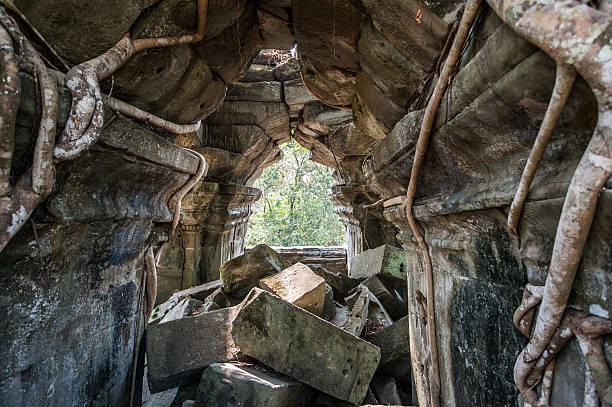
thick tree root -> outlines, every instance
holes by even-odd
[[[117,99],[105,95],[104,100],[104,104],[113,110],[127,116],[150,124],[175,134],[184,134],[197,132],[200,127],[200,121],[194,124],[182,125],[171,122],[149,113]]]
[[[0,197],[8,194],[11,189],[9,180],[14,143],[15,122],[19,105],[21,90],[20,79],[18,73],[19,69],[12,42],[11,37],[7,31],[0,24]]]
[[[406,212],[406,216],[423,256],[427,290],[427,335],[429,352],[430,368],[428,373],[429,391],[429,401],[426,400],[424,394],[419,395],[419,404],[424,405],[428,404],[432,407],[439,406],[440,402],[440,379],[438,361],[435,320],[434,293],[432,263],[427,245],[412,214],[412,209],[420,174],[421,168],[428,145],[434,121],[438,108],[448,84],[450,76],[456,65],[476,14],[481,2],[480,0],[470,0],[467,4],[458,29],[447,58],[430,100],[425,111],[416,147],[410,180],[405,199],[402,205]],[[413,365],[419,361],[413,361]],[[415,380],[419,380],[418,376]]]
[[[69,160],[81,156],[97,141],[103,128],[103,102],[99,81],[109,76],[120,67],[136,52],[150,48],[192,43],[203,39],[206,26],[208,0],[198,0],[197,33],[172,37],[131,40],[129,32],[112,48],[100,56],[72,68],[65,77],[47,68],[38,53],[19,30],[17,25],[7,13],[4,7],[0,7],[0,57],[2,64],[0,68],[0,106],[2,110],[0,118],[0,253],[40,203],[44,200],[52,190],[55,176],[53,158],[59,161]],[[31,171],[22,177],[14,188],[10,187],[9,179],[12,156],[15,123],[20,91],[18,72],[12,42],[20,46],[20,50],[25,59],[20,65],[38,78],[42,103],[42,114]],[[115,105],[127,115],[176,132],[194,132],[200,124],[183,126],[172,123],[115,100]],[[57,113],[57,83],[65,84],[71,92],[73,98],[70,116],[57,144],[55,140]],[[180,198],[178,203],[180,215]]]
[[[515,367],[515,381],[519,389],[525,389],[525,380],[548,345],[561,322],[595,212],[600,191],[612,173],[612,74],[612,56],[609,51],[609,39],[612,35],[612,16],[576,1],[567,0],[555,2],[540,0],[523,1],[515,0],[487,0],[503,21],[524,37],[547,53],[558,63],[572,66],[589,84],[599,105],[598,123],[588,146],[576,169],[568,190],[557,230],[552,256],[539,313],[530,342],[518,357]]]
[[[577,74],[573,68],[562,63],[557,64],[555,85],[542,123],[526,164],[517,190],[509,212],[507,223],[510,230],[516,235],[521,213],[531,185],[536,173],[537,169],[546,149],[562,111],[571,91],[574,82]]]
[[[0,24],[10,36],[14,43],[19,45],[20,51],[24,58],[24,65],[38,80],[42,104],[38,135],[35,147],[31,169],[19,179],[14,187],[3,183],[4,189],[8,189],[0,199],[0,251],[4,249],[10,240],[21,228],[39,204],[49,195],[52,190],[55,178],[55,174],[52,157],[52,151],[55,140],[58,95],[56,81],[51,77],[38,53],[27,39],[20,31],[16,23],[6,12],[3,7],[0,7]],[[12,129],[11,140],[14,136],[15,120],[10,112],[6,117],[3,113],[1,118],[11,120],[6,126]],[[3,51],[10,52],[10,48],[4,48]],[[11,169],[9,163],[3,168]],[[15,86],[20,84],[16,81]]]
[[[527,405],[534,407],[546,407],[550,406],[550,400],[554,363],[557,356],[567,342],[576,336],[587,363],[587,376],[585,380],[585,397],[584,406],[594,405],[598,407],[600,398],[603,406],[609,406],[612,396],[612,375],[603,354],[603,347],[602,336],[612,333],[612,321],[569,308],[565,313],[563,319],[548,343],[547,347],[532,368],[518,386]],[[528,285],[524,293],[523,302],[515,314],[515,323],[523,333],[527,332],[526,336],[530,337],[533,319],[533,315],[529,316],[541,298],[542,287]],[[542,383],[541,393],[539,398],[535,389],[538,383]]]

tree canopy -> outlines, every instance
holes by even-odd
[[[293,140],[280,146],[283,156],[281,161],[265,169],[262,175],[253,186],[262,190],[262,197],[253,207],[253,213],[250,219],[246,239],[246,245],[263,244],[282,246],[294,246],[311,245],[322,246],[343,245],[345,241],[345,229],[335,211],[328,194],[333,184],[332,170],[310,160],[308,151]]]

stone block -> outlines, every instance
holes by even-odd
[[[224,285],[221,279],[212,281],[202,285],[192,287],[172,294],[168,300],[163,303],[158,305],[153,311],[148,324],[152,325],[159,322],[163,318],[185,297],[190,297],[204,302],[210,294]]]
[[[305,86],[301,79],[294,79],[289,81],[283,82],[283,86],[285,101],[287,105],[303,105],[310,102],[316,102],[317,100],[310,92]]]
[[[335,304],[333,294],[333,289],[327,284],[325,284],[325,292],[324,303],[323,307],[322,318],[329,321],[334,317],[335,311]]]
[[[326,290],[325,280],[317,275],[307,266],[301,263],[297,263],[274,275],[261,279],[259,282],[260,287],[268,291],[277,295],[284,300],[300,307],[318,316],[323,315],[324,302]]]
[[[392,288],[388,288],[376,274],[366,279],[363,283],[380,302],[391,318],[395,321],[400,319],[407,314],[407,305],[396,291]]]
[[[364,330],[368,316],[369,305],[371,297],[368,289],[362,286],[362,288],[358,290],[351,296],[346,299],[347,304],[351,307],[346,324],[344,325],[343,330],[355,336],[359,337]]]
[[[405,252],[401,249],[387,245],[383,245],[373,249],[367,250],[355,256],[352,260],[350,270],[350,276],[361,281],[373,275],[378,275],[382,279],[395,287],[402,288],[406,286],[406,257]]]
[[[159,322],[161,324],[186,317],[191,315],[197,308],[203,305],[202,301],[201,301],[187,297],[183,299],[166,314]]]
[[[333,273],[326,268],[320,265],[313,265],[315,264],[309,266],[314,273],[325,279],[326,283],[330,285],[334,291],[334,297],[339,300],[344,299],[349,292],[360,284],[358,281],[341,273]]]
[[[235,297],[242,297],[248,293],[253,287],[257,286],[258,282],[261,278],[275,274],[290,266],[290,263],[268,246],[260,244],[243,254],[223,264],[220,268],[220,274],[224,284],[223,288],[226,293]]]
[[[208,312],[221,309],[230,307],[231,305],[229,297],[225,293],[221,287],[212,293],[204,300],[202,310],[204,312]]]
[[[373,378],[371,382],[371,386],[378,397],[378,401],[384,405],[402,405],[402,400],[397,386],[394,378],[385,376],[378,376]]]
[[[276,102],[281,103],[281,82],[276,82],[263,81],[259,82],[238,82],[233,84],[227,95],[226,100],[241,100],[248,101],[271,102]]]
[[[245,300],[233,323],[232,334],[236,343],[244,354],[255,358],[270,367],[280,372],[293,377],[314,388],[339,399],[358,404],[364,399],[368,386],[380,359],[380,349],[336,327],[264,290],[254,289]]]
[[[275,68],[269,65],[255,64],[255,63],[250,66],[248,70],[245,74],[242,79],[243,82],[275,81]]]
[[[147,333],[148,382],[151,392],[155,393],[175,387],[197,382],[205,368],[213,363],[224,362],[235,360],[239,352],[231,335],[232,321],[237,312],[237,308],[228,308],[216,311],[150,326]]]
[[[381,352],[381,359],[380,364],[381,366],[402,358],[410,358],[409,325],[408,316],[407,316],[378,332],[367,336],[364,339],[380,348]]]
[[[196,407],[224,407],[247,406],[286,407],[308,407],[312,398],[312,390],[303,384],[293,380],[281,377],[271,372],[265,372],[259,369],[228,363],[218,363],[210,366],[205,370],[202,376],[196,402]]]
[[[278,81],[287,81],[299,78],[299,73],[300,68],[299,63],[297,59],[291,58],[284,63],[277,66],[274,70],[274,75]]]

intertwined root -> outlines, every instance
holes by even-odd
[[[198,11],[197,20],[197,32],[174,37],[138,39],[132,41],[129,32],[114,46],[102,55],[73,67],[65,76],[47,68],[38,53],[19,29],[4,7],[0,7],[0,253],[20,229],[36,208],[52,191],[55,179],[54,160],[59,162],[76,158],[82,155],[97,142],[103,128],[103,110],[105,102],[113,109],[130,117],[150,123],[179,134],[197,131],[199,123],[192,125],[181,125],[175,124],[112,98],[104,98],[98,82],[109,76],[120,67],[136,52],[150,48],[192,43],[202,40],[205,32],[208,0],[197,0]],[[20,95],[19,68],[35,76],[39,85],[41,97],[41,117],[32,166],[18,181],[14,186],[10,185],[10,173],[14,140],[15,124]],[[55,144],[58,96],[57,87],[58,82],[66,86],[71,92],[72,104],[69,117],[57,143]],[[175,223],[180,211],[180,199],[178,199],[178,209],[175,213]],[[16,54],[22,55],[18,66]],[[11,10],[18,11],[11,2]],[[204,170],[205,162],[199,166]]]
[[[56,81],[50,75],[38,53],[27,39],[20,31],[16,23],[6,12],[4,8],[0,6],[0,28],[3,58],[8,64],[0,68],[2,85],[9,90],[0,101],[0,133],[2,143],[0,147],[0,197],[0,252],[20,229],[39,204],[49,195],[53,187],[55,176],[52,153],[55,140],[58,95]],[[34,153],[32,167],[11,187],[9,179],[14,139],[15,122],[20,93],[20,84],[16,67],[16,52],[12,44],[19,46],[17,51],[22,57],[21,68],[36,76],[41,97],[41,116]]]
[[[612,394],[612,377],[603,352],[602,336],[612,333],[612,321],[572,309],[568,309],[544,351],[534,364],[531,370],[522,376],[516,378],[518,388],[527,404],[534,407],[549,407],[553,375],[556,357],[568,341],[576,336],[587,363],[585,383],[585,397],[584,406],[592,405],[597,406],[600,399],[603,406],[610,406]],[[515,325],[526,337],[530,338],[533,322],[533,313],[542,297],[543,287],[528,285],[524,291],[523,300],[515,315]],[[537,394],[536,385],[542,384],[540,395]]]
[[[550,349],[564,339],[558,330],[572,314],[565,311],[582,254],[594,216],[600,191],[612,173],[612,74],[612,56],[609,50],[609,39],[612,35],[612,16],[578,1],[566,0],[555,2],[540,0],[487,0],[502,20],[521,35],[551,56],[557,63],[571,67],[587,81],[597,99],[599,110],[598,121],[593,135],[576,169],[567,192],[557,231],[547,278],[536,323],[527,346],[518,357],[514,371],[515,381],[520,391],[530,395],[531,378],[538,376]],[[606,402],[600,391],[600,386],[596,386],[602,403]],[[601,387],[610,388],[610,380],[607,386],[601,383]],[[592,373],[595,384],[597,375]],[[531,402],[537,401],[529,395]]]

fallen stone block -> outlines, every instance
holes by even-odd
[[[406,255],[403,250],[388,245],[384,245],[373,249],[367,250],[355,256],[351,261],[350,276],[358,280],[363,280],[373,275],[377,275],[394,287],[402,288],[406,286]]]
[[[333,325],[337,327],[342,329],[348,321],[348,317],[350,313],[350,309],[348,307],[342,306],[336,303],[334,305],[335,308],[334,315],[330,321]]]
[[[380,358],[380,349],[336,327],[264,290],[253,289],[245,300],[234,320],[232,332],[236,345],[240,347],[243,353],[256,359],[280,372],[293,377],[314,388],[339,399],[357,404],[363,400]]]
[[[154,308],[153,312],[148,323],[150,325],[157,323],[173,308],[185,297],[190,297],[198,300],[203,301],[213,292],[222,286],[223,282],[219,279],[202,285],[191,287],[191,288],[179,291],[173,294],[168,300]]]
[[[348,295],[349,292],[359,285],[359,281],[340,273],[334,273],[320,265],[313,264],[309,266],[314,273],[325,279],[326,283],[330,285],[334,291],[334,296],[337,300],[341,300]]]
[[[381,358],[380,365],[383,366],[396,360],[410,357],[409,326],[408,316],[407,316],[378,332],[371,335],[367,335],[364,339],[380,348],[381,352]]]
[[[166,314],[159,322],[160,324],[190,316],[197,308],[202,306],[202,301],[187,297],[183,299]]]
[[[226,308],[232,306],[231,302],[227,295],[222,288],[218,288],[205,299],[202,306],[202,312],[209,312]]]
[[[308,386],[293,380],[281,377],[271,372],[265,372],[257,369],[230,363],[218,363],[210,366],[203,372],[195,406],[202,407],[264,406],[269,407],[304,407],[309,406],[312,399],[312,391]]]
[[[376,296],[374,296],[368,289],[370,300],[367,318],[377,324],[383,327],[388,327],[393,323],[393,319],[389,315],[384,307],[380,302]]]
[[[241,298],[245,296],[253,287],[257,286],[258,282],[261,278],[275,274],[292,265],[285,259],[268,246],[262,244],[256,246],[244,254],[226,262],[220,268],[220,274],[224,284],[223,288],[226,293],[232,296]]]
[[[232,321],[238,310],[233,307],[154,325],[148,328],[147,337],[148,384],[152,393],[158,392],[182,385],[186,385],[198,381],[205,368],[213,363],[236,360],[239,350],[232,337]]]
[[[403,316],[407,315],[407,305],[395,290],[386,286],[376,274],[366,279],[363,283],[372,293],[377,298],[393,320],[394,321],[401,319]]]
[[[350,312],[346,323],[343,328],[343,330],[359,338],[365,327],[368,315],[370,300],[370,294],[368,289],[363,286],[358,290],[354,294],[346,299],[347,304],[350,308]]]
[[[384,405],[402,405],[402,400],[398,389],[395,381],[392,377],[382,376],[375,376],[372,380],[370,385],[374,392],[377,396],[378,401]]]
[[[333,294],[333,289],[327,284],[325,284],[325,292],[323,310],[322,314],[322,318],[326,320],[326,321],[330,321],[334,316],[335,312],[335,304]]]
[[[277,295],[284,300],[300,307],[318,316],[323,314],[325,294],[325,280],[317,275],[307,266],[301,263],[297,263],[272,276],[261,279],[259,283],[260,287],[267,291]]]

